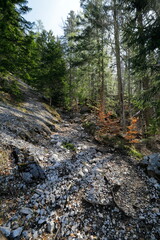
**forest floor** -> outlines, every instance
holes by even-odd
[[[19,80],[23,94],[23,100],[15,105],[5,101],[0,101],[0,130],[1,130],[0,141],[0,239],[5,239],[2,235],[9,239],[27,239],[86,240],[90,240],[94,239],[101,240],[156,240],[160,239],[160,226],[159,193],[160,185],[156,179],[147,175],[135,160],[121,153],[117,153],[110,149],[97,143],[91,136],[87,134],[83,127],[82,118],[80,114],[74,118],[64,115],[63,119],[56,111],[43,102],[41,96]]]

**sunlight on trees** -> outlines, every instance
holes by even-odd
[[[10,72],[23,79],[28,83],[38,89],[44,96],[50,100],[50,104],[61,105],[68,109],[79,109],[79,105],[86,105],[91,107],[91,109],[98,109],[97,115],[101,123],[105,125],[106,131],[115,132],[122,131],[130,141],[139,142],[136,138],[136,133],[141,131],[143,136],[157,133],[160,125],[160,50],[160,40],[159,33],[160,29],[159,2],[150,0],[142,1],[136,0],[132,1],[126,0],[81,0],[81,13],[75,14],[72,10],[69,14],[64,24],[64,35],[57,40],[51,31],[47,32],[43,27],[43,23],[39,20],[35,27],[21,15],[30,10],[24,0],[14,1],[6,1],[2,0],[0,3],[0,69],[1,73]],[[129,129],[134,125],[135,113],[139,113],[137,118],[138,129]],[[110,119],[109,112],[111,112],[115,119]]]

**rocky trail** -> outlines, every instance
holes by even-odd
[[[0,140],[0,156],[1,160],[0,171],[0,239],[21,239],[78,240],[90,240],[94,239],[101,240],[156,240],[160,239],[160,229],[159,192],[160,186],[157,180],[152,177],[148,177],[141,167],[135,160],[123,155],[111,152],[107,148],[96,143],[84,130],[80,114],[75,118],[71,118],[65,115],[64,119],[40,101],[40,97],[33,91],[23,84],[24,92],[26,96],[25,101],[16,107],[5,103],[0,104],[1,133]],[[159,155],[152,155],[152,158]]]

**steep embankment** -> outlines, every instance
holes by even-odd
[[[67,239],[88,240],[95,239],[108,240],[147,239],[158,240],[160,236],[159,224],[158,193],[159,185],[154,178],[148,178],[144,172],[130,159],[125,156],[109,153],[107,148],[97,145],[83,129],[80,116],[75,119],[61,120],[59,116],[56,112],[41,101],[42,99],[35,91],[20,81],[19,82],[24,96],[22,101],[17,106],[1,102],[0,104],[1,126],[1,134],[0,139],[1,145],[0,152],[1,156],[0,177],[0,210],[0,230],[7,238],[16,239]]]

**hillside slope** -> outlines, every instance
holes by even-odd
[[[160,214],[159,209],[158,195],[159,185],[156,179],[148,177],[136,163],[131,159],[125,156],[114,153],[110,153],[108,149],[95,143],[85,131],[82,125],[80,116],[74,120],[62,120],[57,112],[42,101],[42,97],[31,88],[18,79],[18,83],[23,94],[21,100],[12,104],[10,100],[1,99],[0,106],[1,131],[0,142],[0,232],[9,239],[45,239],[89,240],[93,239],[102,240],[130,240],[137,239],[158,240],[160,236],[159,219]]]

